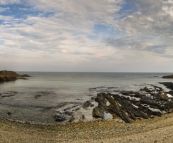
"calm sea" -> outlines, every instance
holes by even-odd
[[[6,118],[14,120],[25,121],[30,121],[36,123],[53,123],[52,116],[55,112],[57,106],[61,103],[69,102],[70,103],[82,103],[94,96],[99,92],[109,92],[113,93],[119,90],[138,90],[143,87],[152,84],[164,87],[158,83],[160,82],[167,81],[172,81],[169,79],[162,79],[161,77],[165,75],[169,75],[169,73],[82,73],[52,72],[17,72],[22,75],[24,73],[32,76],[26,80],[19,80],[12,82],[4,83],[0,84],[0,93],[2,94],[7,93],[11,91],[16,92],[15,96],[5,97],[0,96],[0,116]]]

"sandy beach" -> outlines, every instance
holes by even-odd
[[[166,114],[161,117],[155,117],[152,119],[144,120],[146,119],[137,120],[131,124],[125,123],[118,119],[111,120],[105,121],[103,120],[91,122],[81,122],[63,125],[52,126],[36,125],[32,125],[28,123],[21,123],[13,122],[1,119],[0,122],[0,142],[3,143],[17,143],[15,142],[22,143],[41,143],[46,142],[44,143],[71,142],[79,143],[86,142],[93,142],[97,143],[104,142],[110,143],[108,142],[127,143],[125,142],[137,143],[141,142],[142,143],[171,143],[173,138],[172,136],[173,124],[173,113],[169,114]]]

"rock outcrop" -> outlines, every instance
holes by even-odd
[[[163,114],[173,112],[173,93],[172,91],[166,92],[164,92],[162,88],[153,85],[153,88],[149,88],[147,87],[140,89],[141,90],[137,92],[129,91],[121,91],[120,94],[102,93],[98,93],[96,98],[95,101],[98,102],[98,106],[93,109],[93,114],[92,112],[93,117],[97,118],[101,118],[104,119],[105,114],[109,113],[110,114],[115,118],[120,117],[124,122],[128,123],[132,123],[134,119],[135,120],[140,118],[149,119],[147,118],[152,118],[155,116],[160,116]],[[163,84],[171,89],[173,89],[173,83],[165,83]]]
[[[161,78],[172,78],[173,80],[173,73],[172,75],[164,76]]]
[[[162,84],[168,88],[169,89],[173,90],[173,83],[171,82],[160,82],[160,84]]]
[[[30,76],[25,74],[21,75],[17,74],[17,73],[12,71],[8,71],[4,70],[5,71],[0,71],[0,82],[3,82],[14,81],[18,79],[26,79],[26,77],[30,77]]]

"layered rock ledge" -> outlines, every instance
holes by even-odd
[[[26,77],[30,77],[30,76],[26,74],[22,74],[22,75],[15,73],[17,72],[12,71],[8,71],[4,70],[5,71],[0,71],[0,82],[14,81],[18,79],[26,79]]]
[[[131,91],[121,91],[120,94],[102,93],[98,93],[96,98],[95,99],[96,102],[98,102],[98,106],[94,108],[92,114],[94,116],[92,117],[106,119],[104,118],[108,115],[106,114],[112,115],[112,118],[121,118],[124,122],[128,123],[132,123],[133,121],[134,120],[143,118],[145,119],[154,118],[154,116],[159,116],[159,117],[163,114],[169,113],[173,112],[173,94],[172,87],[173,83],[165,82],[167,83],[161,83],[171,90],[168,92],[163,91],[162,87],[158,87],[153,85],[153,88],[149,88],[147,87],[140,89],[141,90],[137,92]]]

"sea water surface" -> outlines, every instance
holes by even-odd
[[[170,73],[89,73],[85,72],[81,73],[76,72],[72,73],[62,72],[16,72],[22,74],[27,74],[31,76],[26,80],[17,80],[13,82],[0,83],[0,93],[3,94],[10,92],[15,92],[15,96],[4,97],[0,96],[0,117],[1,117],[13,120],[24,121],[28,121],[33,123],[52,124],[56,124],[51,116],[55,115],[57,110],[62,103],[66,103],[73,104],[77,103],[82,104],[88,100],[92,97],[96,96],[98,92],[106,92],[115,93],[119,90],[131,90],[136,91],[148,85],[153,84],[164,88],[165,87],[158,82],[163,82],[172,81],[169,79],[164,79],[161,77]]]

